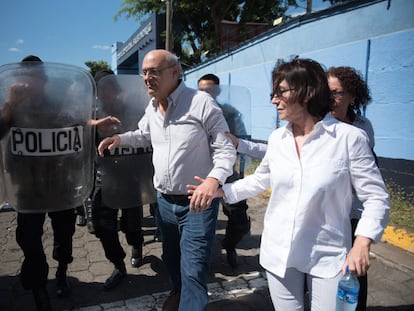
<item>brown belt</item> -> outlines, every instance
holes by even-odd
[[[176,195],[166,194],[162,194],[163,197],[168,201],[172,203],[187,203],[191,200],[188,199],[188,195]]]

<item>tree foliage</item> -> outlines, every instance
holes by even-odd
[[[100,60],[98,61],[86,61],[85,64],[89,69],[92,76],[94,76],[96,72],[100,70],[101,69],[111,69],[110,65],[105,61],[104,60]]]
[[[189,0],[171,0],[173,11],[173,32],[175,44],[182,47],[182,53],[181,58],[184,64],[191,65],[200,62],[202,55],[208,53],[209,56],[214,56],[220,52],[219,41],[220,43],[221,27],[220,22],[224,20],[229,21],[236,22],[242,25],[251,22],[272,24],[274,19],[282,16],[293,0],[201,0],[197,1]],[[133,18],[139,21],[151,14],[156,13],[165,13],[166,7],[165,0],[124,0],[119,11],[115,16],[115,20],[123,16],[127,18]]]

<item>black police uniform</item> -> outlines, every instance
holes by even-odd
[[[250,232],[250,219],[247,213],[248,206],[246,200],[231,204],[225,203],[222,199],[223,212],[228,218],[225,236],[222,242],[222,246],[226,249],[228,262],[234,269],[237,265],[237,254],[235,250],[236,246],[246,233]],[[219,104],[231,133],[239,137],[246,137],[247,134],[240,112],[232,106],[227,104]],[[232,182],[244,177],[234,170],[232,177],[231,175],[225,182]]]
[[[110,277],[105,281],[104,288],[108,290],[115,288],[126,275],[126,268],[124,262],[126,254],[120,243],[118,233],[119,228],[125,235],[128,245],[132,246],[131,260],[130,260],[132,267],[138,267],[142,265],[142,249],[143,243],[142,222],[142,217],[143,213],[141,205],[130,206],[129,202],[138,202],[133,198],[135,190],[131,189],[125,172],[129,172],[131,163],[127,161],[123,161],[122,157],[118,158],[116,169],[111,170],[112,176],[108,176],[101,173],[105,165],[112,165],[112,161],[109,156],[108,158],[97,158],[96,162],[95,179],[95,187],[92,197],[92,220],[94,232],[101,242],[107,259],[115,266],[114,270]],[[114,97],[114,101],[109,100],[109,106],[111,111],[105,111],[101,106],[97,113],[98,117],[104,117],[108,115],[118,117],[122,123],[117,130],[118,132],[127,130],[130,123],[137,123],[129,119],[136,118],[136,114],[123,107],[118,107]],[[98,127],[97,131],[96,144],[98,145],[102,139],[115,133],[115,130],[108,133],[101,132]],[[97,84],[100,79],[107,75],[113,75],[113,72],[108,70],[101,70],[95,76],[95,80]],[[108,192],[111,197],[116,197],[115,203],[107,204],[103,198]],[[116,82],[112,80],[109,86],[114,88],[114,93],[118,92]],[[109,188],[102,185],[106,182],[106,184],[111,183]],[[118,222],[118,213],[122,213]],[[103,87],[108,86],[104,84]]]

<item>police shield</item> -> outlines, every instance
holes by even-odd
[[[100,184],[102,203],[106,206],[113,208],[129,208],[156,202],[156,196],[153,184],[153,179],[152,150],[150,146],[147,148],[139,148],[119,147],[105,153],[104,158],[98,158],[97,168],[98,168],[97,176]],[[98,108],[97,117],[100,118],[107,116],[115,116],[121,121],[121,125],[106,129],[97,128],[99,140],[111,135],[137,129],[138,122],[144,114],[145,109],[149,102],[149,96],[147,93],[145,85],[141,77],[134,75],[108,75],[99,80],[97,85],[98,95]]]
[[[62,64],[35,62],[23,62],[0,66],[0,107],[1,111],[0,126],[0,140],[4,173],[2,179],[6,191],[5,199],[18,211],[24,213],[35,213],[65,210],[81,205],[89,195],[93,184],[93,128],[89,125],[94,116],[95,94],[94,80],[88,72],[78,67]]]
[[[216,86],[215,90],[211,90],[213,96],[222,110],[230,131],[234,135],[243,139],[251,139],[251,99],[250,92],[247,88],[240,86]],[[247,157],[239,153],[234,168],[234,172],[228,181],[230,182],[239,178],[243,178],[246,166]]]
[[[251,99],[250,92],[247,88],[240,86],[217,86],[216,100],[222,110],[227,123],[232,134],[240,138],[250,139],[251,135]]]
[[[6,195],[4,181],[3,173],[4,169],[3,166],[3,162],[1,158],[0,159],[0,211],[2,210],[2,206],[6,203]],[[0,146],[0,157],[2,156],[2,152],[1,145]],[[1,120],[1,116],[0,118],[0,122],[2,122]]]

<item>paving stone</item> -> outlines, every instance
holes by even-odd
[[[116,289],[108,292],[103,291],[103,283],[112,272],[113,266],[105,257],[100,241],[84,227],[77,226],[73,244],[74,261],[69,265],[68,278],[71,288],[71,294],[69,298],[58,299],[55,295],[55,284],[54,275],[57,264],[52,258],[53,236],[49,221],[45,221],[45,233],[43,240],[50,267],[48,289],[52,303],[56,310],[83,311],[160,310],[169,292],[168,277],[161,259],[162,244],[153,240],[155,230],[153,217],[149,216],[149,208],[144,208],[143,230],[144,234],[144,265],[138,268],[131,267],[129,262],[130,248],[126,243],[124,234],[120,232],[121,242],[127,254],[125,260],[128,276]],[[217,225],[216,238],[213,247],[211,270],[208,277],[209,304],[206,311],[244,311],[251,310],[270,311],[274,310],[267,287],[266,274],[259,264],[259,250],[266,200],[260,196],[248,201],[252,223],[251,232],[238,244],[239,266],[234,270],[227,264],[225,251],[221,249],[221,241],[224,237],[227,220],[220,208]],[[414,257],[386,243],[380,243],[372,247],[371,267],[368,273],[369,288],[368,311],[414,310]],[[18,277],[23,255],[15,240],[16,212],[2,212],[0,218],[0,310],[14,311],[31,310],[35,308],[32,294],[21,287]]]

